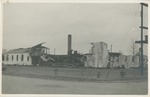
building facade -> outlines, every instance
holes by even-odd
[[[112,53],[109,53],[109,62],[108,67],[115,68],[126,68],[127,69],[132,68],[139,67],[140,63],[139,56],[126,55],[122,55],[121,53],[110,52]]]
[[[106,43],[102,42],[95,42],[97,43],[92,43],[92,47],[90,53],[83,55],[85,56],[84,67],[88,67],[103,68],[125,68],[127,69],[132,68],[136,68],[140,67],[140,56],[138,55],[133,56],[131,55],[124,55],[118,52],[108,52],[107,45]],[[143,62],[144,60],[144,67],[147,68],[148,57],[145,56]]]
[[[21,53],[17,52],[19,53],[15,52],[17,53],[12,53],[8,52],[8,53],[3,54],[3,62],[1,62],[5,65],[15,65],[13,64],[20,65],[32,65],[32,59],[29,53],[25,53],[24,52],[22,53]]]
[[[28,48],[22,48],[10,50],[9,51],[2,54],[2,64],[5,65],[37,65],[39,62],[41,60],[45,61],[45,60],[47,61],[48,58],[46,59],[45,56],[47,54],[48,50],[48,48],[41,45],[44,43],[40,43],[42,44],[39,44],[35,46]]]

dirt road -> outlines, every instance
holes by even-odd
[[[115,94],[139,94],[137,95],[143,94],[147,94],[148,87],[147,87],[148,85],[146,81],[135,82],[131,82],[109,83],[103,83],[85,82],[78,82],[64,81],[52,80],[48,80],[32,78],[28,78],[12,76],[3,75],[2,80],[2,93],[5,94],[97,94],[95,95],[99,94],[103,95],[108,94],[106,95]]]

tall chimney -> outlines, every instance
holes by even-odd
[[[71,49],[72,45],[72,37],[70,33],[68,36],[68,55],[70,55],[72,51],[72,47]]]

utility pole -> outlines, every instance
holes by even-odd
[[[147,35],[145,38],[146,38],[145,40],[144,42],[143,37],[143,29],[148,29],[148,27],[144,27],[143,24],[143,9],[144,5],[146,7],[148,7],[148,4],[143,3],[139,3],[141,4],[141,27],[140,25],[141,31],[141,41],[137,41],[134,43],[140,43],[141,45],[141,67],[140,65],[141,69],[141,75],[143,75],[143,70],[144,72],[143,68],[143,64],[144,66],[143,61],[143,45],[144,43],[148,43],[148,39],[147,37],[146,39]]]

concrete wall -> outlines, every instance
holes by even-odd
[[[139,56],[132,57],[131,55],[121,55],[118,57],[111,57],[110,60],[112,62],[111,67],[113,68],[117,67],[121,67],[123,66],[127,69],[134,67],[139,67],[140,65]],[[99,53],[99,54],[95,52],[92,54],[86,55],[86,60],[84,66],[87,67],[99,67],[103,68],[107,67],[108,62],[107,53]],[[103,55],[100,55],[101,54]]]
[[[135,67],[139,67],[139,63],[140,65],[139,60],[139,56],[136,56],[134,57],[130,55],[128,57],[127,55],[127,60],[128,68]]]
[[[86,58],[87,59],[85,63],[85,67],[101,67],[99,68],[107,67],[108,61],[108,55],[107,44],[103,42],[98,42],[96,43],[92,43],[93,47],[92,45],[91,55],[87,55]]]
[[[2,63],[5,65],[15,65],[13,64],[20,65],[32,65],[32,59],[29,54],[30,53],[25,53],[21,54],[4,54],[4,61]],[[22,58],[22,54],[23,56],[23,61]],[[17,61],[17,57],[18,55],[18,59]],[[8,57],[7,58],[7,56],[8,56]]]
[[[86,59],[84,65],[84,67],[93,67],[94,65],[94,64],[93,60],[94,62],[93,57],[90,53],[90,55],[86,55]]]
[[[117,66],[121,67],[124,66],[125,68],[129,68],[128,67],[126,60],[127,62],[127,56],[125,55],[120,55],[119,58],[119,63],[118,61],[119,65]]]
[[[128,69],[128,68],[135,67],[139,67],[139,63],[140,65],[139,60],[139,56],[136,56],[134,57],[130,55],[125,56],[127,55],[120,55],[119,58],[119,60],[114,59],[113,61],[114,61],[113,67],[122,67],[123,66]]]
[[[103,42],[96,42],[98,43],[93,43],[93,48],[92,52],[93,50],[92,54],[93,52],[94,62],[94,67],[107,67],[107,61],[108,63],[107,59],[108,61],[108,55],[107,44]]]

